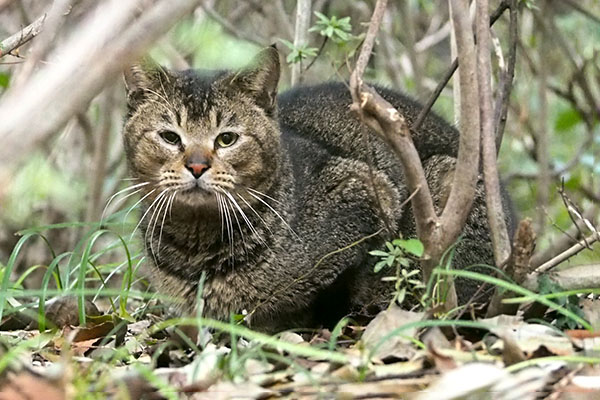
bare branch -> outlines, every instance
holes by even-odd
[[[46,14],[44,14],[41,16],[32,23],[23,29],[19,32],[14,34],[8,38],[0,42],[0,58],[8,54],[17,49],[28,42],[32,39],[39,34],[44,24],[46,18]]]
[[[432,199],[418,153],[415,147],[407,124],[404,118],[397,110],[370,87],[363,85],[361,90],[360,109],[353,103],[353,111],[364,112],[361,117],[393,149],[403,165],[408,191],[415,194],[412,201],[413,211],[417,227],[417,234],[421,237],[428,237],[437,220]]]
[[[428,99],[411,128],[414,131],[418,130],[427,116],[433,105],[458,68],[458,59],[455,59],[442,78],[435,90]],[[509,0],[502,0],[494,12],[490,17],[490,26],[492,26],[509,7]]]
[[[307,45],[308,41],[308,32],[311,16],[311,0],[298,0],[297,3],[294,38],[294,48],[301,48]],[[301,82],[302,78],[301,76],[302,72],[301,70],[302,66],[300,62],[299,62],[292,65],[291,84],[292,86]]]
[[[240,31],[240,30],[217,12],[216,12],[206,1],[202,3],[202,8],[206,14],[225,29],[229,33],[239,39],[245,40],[249,42],[253,43],[261,47],[268,45],[264,40],[252,34],[245,32]]]
[[[475,188],[479,171],[480,141],[480,123],[479,112],[473,112],[479,109],[479,92],[478,88],[475,47],[472,28],[468,13],[468,4],[466,0],[451,0],[453,22],[456,33],[458,56],[461,66],[460,70],[461,100],[460,140],[452,187],[448,200],[440,218],[442,247],[446,248],[454,242],[460,233],[463,227],[471,208],[475,193]]]
[[[509,43],[509,49],[508,60],[506,70],[502,72],[498,88],[498,96],[496,100],[494,120],[496,144],[496,151],[499,152],[502,141],[506,122],[510,99],[510,94],[512,90],[516,61],[516,57],[518,37],[518,26],[517,22],[518,12],[518,0],[510,0],[510,4]]]
[[[586,225],[581,221],[577,221],[575,225],[570,228],[561,236],[557,239],[551,242],[545,251],[536,253],[531,260],[531,264],[535,267],[539,266],[570,248],[572,246],[577,243],[577,236]],[[592,207],[584,211],[583,218],[588,219],[597,216],[598,211],[597,207]]]
[[[415,43],[415,51],[419,53],[423,52],[430,48],[434,46],[445,39],[449,36],[451,29],[451,25],[449,20],[440,28],[436,31],[422,38],[422,39]]]
[[[539,236],[543,234],[546,224],[546,211],[549,200],[549,190],[551,179],[551,171],[548,136],[548,126],[547,122],[548,112],[548,95],[547,91],[548,81],[548,72],[546,63],[544,58],[549,50],[549,39],[542,29],[541,17],[535,20],[540,24],[539,29],[540,35],[538,53],[538,60],[539,84],[538,88],[539,108],[535,132],[536,138],[536,158],[538,165],[537,196],[537,200],[536,204],[537,210],[536,229]],[[542,6],[551,18],[551,8],[544,3]]]
[[[245,32],[240,31],[237,27],[230,23],[227,19],[222,16],[211,7],[207,2],[203,2],[202,7],[208,16],[223,27],[227,32],[236,37],[243,40],[248,41],[262,47],[266,46],[268,44],[262,39],[252,34]]]
[[[578,2],[580,0],[564,0],[565,3],[569,4],[572,8],[593,21],[597,23],[600,23],[600,17],[597,16],[586,9]]]
[[[495,138],[493,124],[494,120],[493,116],[492,101],[490,47],[490,36],[488,20],[488,0],[478,0],[477,5],[476,22],[478,42],[477,51],[478,65],[477,72],[479,91],[480,117],[482,140],[482,151],[487,215],[494,252],[495,263],[498,267],[504,265],[510,255],[510,246],[502,204],[497,166]]]
[[[360,104],[360,91],[362,84],[362,78],[372,52],[377,34],[387,5],[387,0],[378,0],[375,7],[364,42],[363,42],[355,68],[350,77],[350,84],[353,103]]]
[[[50,50],[54,45],[56,36],[64,22],[66,15],[70,13],[71,7],[71,0],[55,0],[47,13],[44,23],[44,28],[39,33],[38,37],[33,43],[25,61],[23,65],[13,77],[11,85],[11,91],[20,90],[21,86],[28,80],[40,61],[44,59]]]
[[[553,268],[586,248],[600,239],[599,235],[595,233],[581,240],[571,247],[543,264],[536,268],[535,272],[539,273],[547,271]]]
[[[590,265],[579,265],[545,274],[553,281],[559,285],[563,290],[577,290],[595,288],[600,287],[600,265],[596,264],[592,264]],[[526,280],[522,283],[523,287],[533,291],[538,291],[538,280],[541,274],[537,273],[528,275]]]
[[[83,21],[78,29],[57,49],[55,54],[61,54],[59,61],[47,64],[33,75],[20,90],[7,92],[0,104],[0,139],[4,145],[0,148],[0,157],[3,161],[2,166],[14,165],[22,157],[26,155],[33,146],[47,135],[59,128],[77,112],[86,108],[89,101],[108,83],[115,79],[125,66],[138,58],[147,47],[184,15],[190,12],[197,5],[197,0],[184,0],[174,3],[167,0],[158,1],[152,8],[147,9],[137,21],[133,21],[134,15],[141,6],[139,1],[119,1],[115,0],[101,4],[93,15]]]

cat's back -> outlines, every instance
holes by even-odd
[[[364,156],[365,146],[362,137],[362,127],[360,121],[349,111],[352,101],[348,85],[343,82],[327,82],[322,84],[295,87],[280,94],[278,98],[279,120],[283,131],[288,129],[318,142],[332,151],[346,155]],[[417,131],[412,132],[414,144],[423,160],[435,154],[457,155],[459,132],[437,115],[431,112]],[[419,103],[400,92],[383,87],[376,86],[376,90],[404,116],[409,126],[413,125],[422,107]],[[376,150],[386,151],[387,146],[373,134],[369,139]]]

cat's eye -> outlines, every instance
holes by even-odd
[[[159,132],[160,137],[166,142],[173,145],[179,144],[181,140],[180,136],[174,132],[166,130],[164,131]]]
[[[225,132],[218,135],[215,141],[218,146],[222,148],[231,146],[232,145],[236,142],[239,136],[236,133],[232,132]]]

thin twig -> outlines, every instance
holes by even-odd
[[[23,29],[19,32],[14,34],[8,38],[0,42],[0,58],[8,54],[17,49],[28,42],[40,33],[44,24],[46,18],[46,14],[44,14],[41,16],[32,23]]]
[[[579,4],[578,0],[562,0],[575,10],[579,12],[583,15],[595,22],[600,24],[600,17],[597,16]]]
[[[250,33],[241,31],[207,4],[207,2],[203,2],[202,7],[208,16],[223,27],[226,31],[237,38],[253,43],[261,47],[264,47],[268,44],[263,39],[256,36]]]
[[[496,151],[499,152],[501,145],[505,128],[510,99],[510,94],[512,90],[516,60],[518,36],[518,26],[517,22],[518,14],[518,0],[510,0],[510,9],[509,14],[510,18],[509,29],[509,51],[506,69],[501,75],[500,81],[498,87],[498,95],[495,107],[495,113],[494,120],[496,144]]]
[[[144,11],[140,17],[133,20],[140,5],[138,1],[121,2],[117,1],[102,2],[91,16],[83,20],[61,44],[54,51],[60,55],[59,62],[44,65],[18,90],[10,89],[2,98],[0,105],[0,141],[4,144],[0,148],[1,174],[8,173],[5,169],[29,153],[31,148],[45,137],[58,129],[70,118],[78,112],[86,108],[89,101],[118,76],[125,66],[141,56],[142,52],[179,20],[197,6],[197,0],[182,0],[175,3],[167,0],[160,0]]]
[[[548,117],[548,95],[547,91],[548,79],[548,70],[545,58],[549,50],[549,38],[545,33],[543,27],[542,18],[536,19],[540,34],[539,45],[537,52],[538,68],[539,74],[538,95],[539,109],[535,126],[535,142],[536,158],[538,165],[537,194],[536,209],[537,207],[536,231],[539,236],[542,236],[546,226],[545,210],[547,209],[549,202],[549,193],[551,177],[551,170],[549,148],[549,141],[547,117]],[[551,8],[544,2],[542,6],[548,18],[552,18]]]
[[[478,0],[477,4],[476,21],[478,42],[477,51],[478,64],[477,73],[479,90],[480,118],[482,137],[482,151],[487,215],[494,252],[495,265],[499,266],[504,265],[510,255],[510,246],[502,204],[497,166],[492,103],[492,91],[490,79],[491,73],[490,48],[491,44],[488,20],[488,0]]]
[[[458,68],[458,59],[456,58],[446,72],[435,90],[428,99],[411,128],[411,130],[416,131],[418,130],[424,121],[435,102]],[[509,0],[502,0],[494,12],[490,17],[490,26],[492,26],[509,7]]]
[[[311,13],[311,0],[298,0],[296,13],[294,37],[294,46],[297,50],[303,48],[308,42],[308,31],[310,23]],[[291,83],[292,86],[301,82],[302,76],[302,66],[300,62],[292,64]]]
[[[535,273],[540,273],[545,272],[555,267],[564,261],[577,254],[581,251],[585,249],[590,245],[600,240],[599,234],[595,233],[584,238],[568,249],[549,260],[536,268]]]
[[[451,245],[461,232],[472,205],[475,194],[475,188],[479,172],[480,146],[480,127],[479,102],[476,59],[474,38],[468,11],[468,3],[464,0],[451,0],[454,27],[456,34],[458,57],[461,63],[459,71],[461,90],[461,108],[459,149],[450,193],[445,207],[440,218],[441,234],[446,248]]]

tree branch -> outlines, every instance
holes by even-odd
[[[510,255],[510,245],[506,226],[501,197],[496,155],[496,147],[494,129],[494,118],[492,106],[492,91],[490,79],[491,75],[490,46],[490,36],[488,20],[488,0],[477,0],[476,22],[478,42],[477,51],[478,65],[477,72],[479,91],[480,117],[482,140],[482,153],[487,215],[494,252],[495,265],[500,267],[506,263]]]
[[[458,58],[456,58],[446,72],[437,86],[434,92],[430,96],[411,127],[411,130],[416,131],[418,130],[427,116],[433,105],[458,68],[459,63]],[[502,0],[494,12],[490,17],[490,26],[492,26],[500,17],[509,6],[509,0]]]
[[[14,34],[1,42],[0,43],[0,58],[8,54],[17,49],[28,42],[40,33],[44,24],[46,18],[46,14],[44,14],[41,16],[32,23],[23,29],[19,32]]]
[[[49,134],[58,129],[77,112],[86,108],[90,100],[119,75],[126,65],[141,56],[142,52],[182,17],[196,7],[198,0],[182,0],[175,3],[168,0],[158,1],[141,15],[137,21],[132,19],[141,5],[140,1],[102,2],[91,16],[85,19],[81,23],[54,53],[62,55],[55,62],[44,65],[17,91],[11,89],[0,101],[0,141],[4,144],[0,149],[0,157],[3,161],[0,170],[0,180],[11,174],[5,170],[27,154],[33,146]]]
[[[577,290],[595,288],[600,287],[600,265],[596,264],[589,265],[583,265],[575,266],[546,274],[550,279],[558,284],[563,290]],[[533,291],[538,291],[538,280],[541,274],[537,273],[534,273],[527,276],[526,280],[522,282],[522,286]]]
[[[308,32],[311,16],[311,0],[298,0],[297,4],[294,37],[294,48],[303,48],[308,42]],[[292,65],[291,83],[292,87],[296,84],[301,82],[302,78],[301,63],[299,62]]]
[[[510,99],[510,94],[512,90],[516,61],[516,57],[518,37],[518,0],[510,0],[510,7],[509,40],[509,49],[508,60],[506,69],[501,75],[498,87],[498,95],[495,107],[494,124],[495,128],[496,148],[497,154],[500,149],[503,137],[506,122]]]
[[[213,9],[207,2],[203,2],[202,7],[208,16],[223,27],[228,33],[234,36],[239,39],[247,41],[255,44],[261,47],[265,47],[267,44],[264,40],[252,34],[242,32],[235,26]]]
[[[456,33],[458,56],[461,66],[459,70],[461,90],[461,111],[459,148],[452,186],[447,202],[440,219],[441,239],[440,245],[445,249],[455,241],[463,227],[471,208],[475,193],[475,188],[479,171],[480,143],[480,124],[479,107],[479,93],[477,77],[475,46],[471,24],[468,13],[468,4],[466,0],[451,0],[453,22]]]
[[[536,268],[535,273],[541,273],[547,271],[553,268],[569,258],[575,255],[581,251],[587,248],[594,243],[600,239],[598,234],[595,233],[581,240],[566,250]]]

